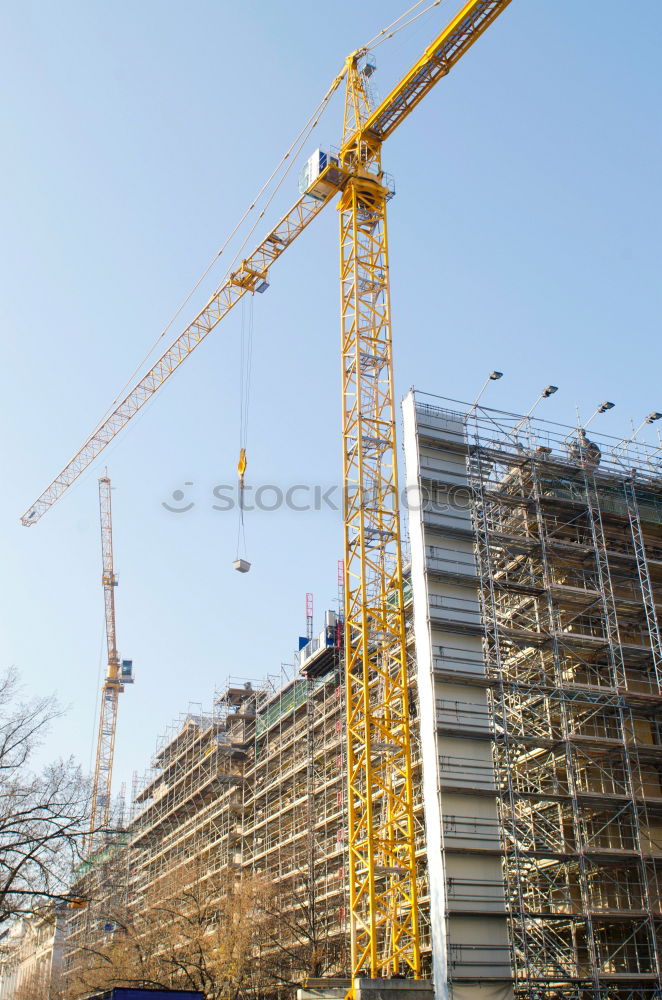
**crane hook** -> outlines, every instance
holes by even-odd
[[[239,531],[241,536],[243,532],[244,492],[244,480],[247,463],[246,452],[245,448],[241,448],[237,469],[239,480],[239,497],[240,519],[240,526]],[[237,557],[233,564],[234,569],[242,573],[247,573],[250,569],[250,562],[244,559],[239,557],[239,551],[237,551]]]
[[[240,455],[237,468],[239,479],[239,489],[243,492],[244,487],[244,477],[247,466],[246,449],[241,447],[240,451]]]

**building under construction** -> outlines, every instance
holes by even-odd
[[[275,894],[281,933],[278,950],[287,955],[293,981],[311,975],[342,975],[348,973],[347,836],[345,772],[345,737],[340,622],[335,612],[326,612],[324,629],[312,638],[278,674],[259,681],[229,680],[218,690],[211,711],[192,710],[181,717],[162,738],[149,771],[135,797],[136,812],[130,828],[130,896],[135,900],[150,898],[158,887],[159,879],[196,863],[206,871],[265,876]],[[424,835],[420,801],[418,847],[421,858],[421,890],[425,896]]]
[[[658,622],[662,597],[662,451],[528,418],[411,393],[403,403],[411,554],[407,577],[417,848],[425,969],[434,979],[436,996],[461,1000],[518,997],[540,1000],[650,1000],[661,995],[662,746],[660,731],[662,647]],[[322,629],[277,677],[229,682],[218,691],[211,711],[191,710],[161,739],[149,773],[136,791],[124,867],[131,906],[157,891],[162,875],[194,861],[205,870],[265,874],[276,889],[294,973],[330,976],[347,974],[347,800],[341,623],[329,612]],[[93,906],[73,915],[69,968],[80,959],[84,927],[94,928]]]
[[[419,689],[435,979],[453,984],[511,979],[517,995],[532,997],[652,997],[660,994],[662,807],[660,722],[662,650],[656,605],[662,605],[662,505],[661,452],[628,442],[602,440],[579,430],[410,393],[403,405],[408,484],[421,501],[410,512],[414,630]]]

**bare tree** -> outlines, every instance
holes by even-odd
[[[192,862],[174,871],[167,871],[150,889],[149,893],[125,906],[116,906],[101,916],[96,914],[95,925],[110,928],[108,932],[86,942],[84,962],[78,962],[75,975],[69,977],[67,997],[74,998],[85,996],[91,991],[121,986],[194,989],[201,991],[207,1000],[240,1000],[261,995],[266,984],[263,969],[258,959],[262,943],[275,933],[272,916],[266,913],[263,904],[269,895],[269,888],[262,879],[254,877],[239,879],[230,871],[210,872],[197,862]]]
[[[63,995],[58,983],[53,982],[49,973],[36,971],[32,975],[28,976],[15,990],[13,994],[13,1000],[62,1000]]]
[[[339,926],[337,911],[325,899],[320,900],[314,872],[306,865],[298,864],[293,854],[289,876],[259,899],[258,908],[262,916],[263,936],[260,952],[263,977],[275,985],[283,988],[299,986],[304,979],[346,975],[347,953],[347,938]]]
[[[40,912],[49,901],[70,899],[68,890],[72,868],[80,858],[80,845],[85,832],[88,798],[88,790],[80,771],[71,758],[50,764],[36,772],[31,769],[35,752],[45,739],[51,724],[61,714],[54,697],[22,700],[17,672],[13,669],[0,676],[0,924],[15,915]]]

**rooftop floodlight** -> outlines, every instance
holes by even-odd
[[[615,404],[614,402],[606,401],[602,401],[598,406],[592,415],[589,419],[584,425],[584,431],[598,414],[602,414],[614,408]]]
[[[492,370],[489,374],[475,400],[467,414],[468,417],[474,412],[478,404],[490,381],[497,381],[503,377],[503,372]]]
[[[633,433],[631,441],[634,442],[645,425],[649,425],[662,418],[662,413],[656,411],[652,411],[645,417],[637,428]]]
[[[545,387],[539,394],[533,404],[524,416],[518,422],[513,429],[513,433],[517,433],[531,415],[542,400],[548,398],[558,391],[558,387],[550,384]]]

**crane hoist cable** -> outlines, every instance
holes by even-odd
[[[311,134],[318,124],[332,97],[344,77],[344,70],[334,80],[324,96],[279,161],[250,204],[210,261],[151,346],[132,372],[98,422],[95,429],[102,425],[126,390],[131,384],[186,307],[246,221],[284,167],[284,171],[247,234],[228,267],[228,274],[237,262],[243,250],[284,182]]]
[[[248,426],[249,422],[252,368],[254,327],[254,294],[242,298],[241,313],[240,365],[239,457],[237,468],[238,476],[238,525],[235,568],[245,571],[246,542],[244,517],[245,509],[245,476],[247,465]]]
[[[88,773],[93,773],[93,765],[96,747],[97,727],[97,720],[99,711],[100,695],[102,684],[102,679],[105,663],[105,659],[104,655],[106,639],[106,622],[104,613],[101,617],[101,629],[99,641],[99,650],[97,674],[95,683],[96,696],[90,734],[90,743]]]

